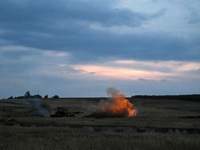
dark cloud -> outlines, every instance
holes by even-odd
[[[89,55],[92,57],[104,55],[108,57],[113,55],[125,57],[132,57],[140,59],[155,59],[154,56],[160,57],[165,56],[166,50],[173,51],[179,49],[185,49],[181,42],[176,43],[174,39],[170,39],[165,35],[157,36],[151,35],[153,36],[130,35],[114,36],[116,35],[105,31],[97,31],[90,29],[90,25],[96,23],[103,27],[122,26],[139,27],[147,21],[160,17],[166,12],[166,9],[162,9],[155,13],[151,14],[146,14],[138,12],[134,12],[127,9],[117,9],[112,7],[115,3],[108,1],[93,1],[95,2],[81,0],[74,2],[76,1],[70,1],[53,1],[49,2],[43,1],[38,2],[36,1],[2,1],[0,7],[0,21],[1,19],[0,27],[4,32],[0,34],[0,38],[7,40],[14,44],[37,48],[68,51],[87,60]]]
[[[154,18],[160,16],[165,10],[163,9],[153,14],[147,14],[136,12],[131,11],[127,9],[120,9],[112,8],[112,3],[109,1],[93,1],[95,2],[81,0],[75,1],[69,0],[71,1],[50,1],[52,2],[42,1],[38,2],[32,1],[5,1],[1,2],[1,19],[3,23],[0,24],[7,27],[7,28],[15,26],[15,28],[23,28],[24,30],[33,28],[37,28],[38,25],[42,30],[44,30],[43,26],[47,26],[56,25],[56,23],[66,21],[74,21],[86,23],[88,22],[93,23],[98,23],[104,26],[112,26],[125,25],[134,27],[142,24],[146,20]],[[46,25],[46,23],[54,23],[52,24]],[[12,26],[11,23],[16,23]]]

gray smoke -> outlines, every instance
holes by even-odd
[[[108,97],[114,97],[114,96],[119,94],[121,92],[119,90],[114,87],[109,87],[111,88],[107,88],[107,93]]]
[[[45,117],[49,117],[50,115],[50,113],[48,109],[44,108],[38,99],[33,98],[29,98],[28,101],[36,110],[39,114],[45,116]]]

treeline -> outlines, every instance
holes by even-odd
[[[45,95],[43,98],[42,96],[38,94],[34,95],[31,95],[29,91],[28,91],[23,95],[25,96],[19,96],[15,97],[11,96],[7,99],[34,99],[32,98],[39,99],[43,99],[41,98],[48,99],[49,98],[48,95]],[[50,98],[56,99],[59,99],[59,97],[60,96],[56,95]]]
[[[153,99],[166,99],[181,100],[195,101],[199,101],[200,103],[200,94],[195,94],[191,95],[136,95],[131,97],[134,98],[138,98]]]

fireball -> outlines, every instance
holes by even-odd
[[[111,95],[112,97],[105,101],[100,101],[97,107],[94,109],[92,114],[97,116],[110,117],[132,117],[136,115],[137,111],[137,110],[132,107],[135,106],[131,103],[130,103],[128,99],[126,99],[124,94],[120,93],[119,94],[119,90],[109,88],[108,90],[107,88],[108,95]],[[111,94],[110,92],[111,90]]]

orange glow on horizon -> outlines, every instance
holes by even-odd
[[[86,79],[89,78],[89,79],[110,80],[114,79],[121,80],[136,80],[140,79],[149,80],[153,80],[162,81],[160,80],[176,81],[180,79],[188,79],[186,78],[200,79],[199,71],[200,69],[200,63],[198,62],[175,61],[148,61],[128,60],[117,60],[113,61],[109,61],[101,64],[93,64],[75,65],[71,65],[69,66],[75,70],[79,71],[79,77],[81,74],[81,77]]]
[[[111,78],[130,80],[136,80],[140,78],[151,79],[157,80],[163,77],[168,75],[169,74],[155,71],[135,70],[137,69],[135,69],[111,67],[94,65],[73,65],[72,67],[77,70],[82,70],[86,73],[93,73],[94,76],[104,77]]]

